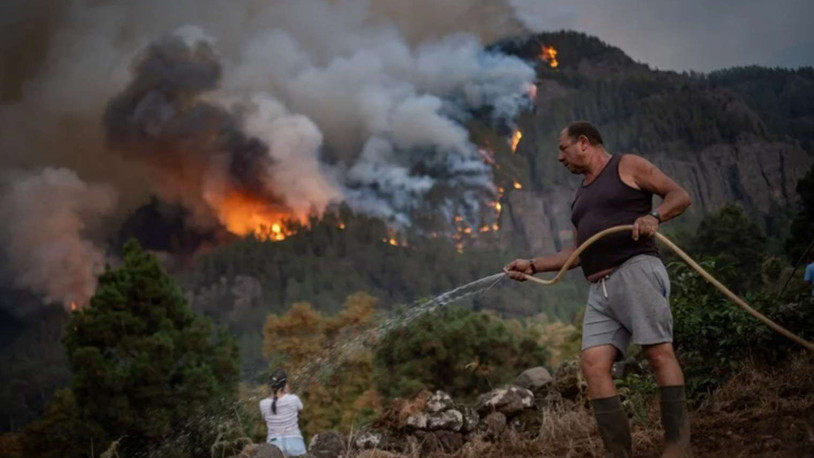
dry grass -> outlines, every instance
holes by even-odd
[[[751,367],[744,370],[732,379],[697,410],[691,413],[694,452],[697,457],[755,457],[796,458],[808,456],[814,457],[814,354],[798,354],[779,367],[766,369]],[[489,442],[480,437],[475,437],[454,454],[437,454],[436,457],[466,458],[542,457],[570,458],[603,456],[601,440],[598,435],[592,413],[582,404],[565,403],[545,410],[539,437],[526,440],[510,429],[497,442]],[[662,444],[662,432],[659,425],[658,401],[654,399],[649,405],[647,426],[632,424],[635,457],[659,457]],[[406,456],[400,455],[366,452],[364,458]],[[417,452],[409,457],[416,458],[420,456]]]

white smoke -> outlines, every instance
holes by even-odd
[[[321,212],[329,203],[341,200],[341,191],[324,166],[319,163],[318,153],[323,141],[321,132],[311,120],[301,115],[292,115],[277,101],[262,95],[258,95],[253,98],[254,111],[248,118],[246,125],[247,133],[263,140],[269,148],[269,155],[274,161],[274,166],[268,168],[264,176],[267,188],[276,191],[288,207],[298,214],[308,214]]]
[[[37,173],[25,174],[7,178],[8,183],[0,200],[0,217],[5,222],[0,228],[0,236],[8,257],[9,264],[15,268],[15,285],[42,294],[48,302],[60,302],[67,307],[73,302],[84,306],[96,288],[97,277],[104,269],[105,255],[88,236],[89,225],[97,221],[99,217],[111,214],[116,200],[115,192],[109,186],[83,183],[71,170],[49,168]]]
[[[475,112],[489,114],[494,122],[509,123],[526,102],[524,92],[535,77],[533,69],[521,60],[485,49],[482,38],[491,40],[522,30],[506,2],[409,0],[248,0],[227,5],[218,0],[160,0],[91,2],[76,0],[61,3],[42,34],[47,45],[36,71],[19,86],[19,94],[0,105],[0,166],[36,170],[46,167],[68,167],[89,181],[110,183],[123,199],[118,212],[130,211],[151,195],[188,207],[198,224],[214,224],[212,205],[237,185],[253,192],[261,188],[271,205],[300,214],[318,214],[333,202],[347,202],[354,210],[386,218],[395,224],[410,225],[412,212],[432,210],[426,196],[432,191],[434,209],[449,218],[456,213],[475,221],[482,202],[494,196],[491,172],[468,137],[466,124]],[[96,187],[87,187],[89,207],[74,206],[70,237],[51,232],[54,242],[69,244],[66,253],[82,249],[89,262],[77,267],[82,277],[96,273],[102,250],[81,237],[84,217],[107,211]],[[169,89],[161,85],[174,63],[143,69],[144,52],[169,45],[168,57],[176,56],[203,73],[170,77],[182,85]],[[42,219],[33,206],[13,203],[25,197],[14,191],[3,196],[4,207],[13,208],[20,222]],[[61,301],[64,288],[39,285],[26,279],[23,283]],[[195,132],[197,114],[219,127],[205,126]],[[69,171],[52,169],[43,176],[60,175],[67,184]],[[27,246],[11,239],[25,234],[19,231],[8,234],[10,246]],[[110,147],[111,128],[117,141]]]

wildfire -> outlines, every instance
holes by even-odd
[[[513,132],[510,142],[511,150],[514,153],[523,135],[521,131],[518,129]]]
[[[514,189],[522,189],[522,184],[517,181],[514,181],[513,184]]]
[[[229,194],[219,202],[216,209],[219,219],[230,232],[242,236],[253,234],[261,239],[276,241],[284,240],[288,234],[282,224],[282,220],[295,218],[295,216],[287,212],[276,209],[268,203],[254,197],[236,191]]]
[[[551,68],[557,68],[559,65],[557,58],[558,51],[552,46],[546,45],[542,45],[542,50],[540,58],[544,61],[548,63]]]

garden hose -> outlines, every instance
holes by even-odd
[[[665,236],[656,232],[655,237],[673,251],[705,279],[712,284],[729,299],[748,313],[768,326],[775,331],[808,349],[814,352],[814,344],[794,334],[776,323],[750,306],[710,274],[674,243]],[[634,225],[621,225],[606,229],[592,236],[578,247],[566,261],[555,277],[549,280],[540,279],[527,274],[523,274],[527,280],[543,285],[551,285],[560,281],[564,274],[575,262],[585,249],[598,240],[612,233],[626,231],[632,231]]]

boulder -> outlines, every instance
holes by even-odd
[[[409,416],[406,421],[406,426],[416,429],[426,429],[428,422],[428,415],[423,412],[418,412]]]
[[[434,430],[438,430],[461,431],[463,424],[463,414],[457,410],[452,409],[441,412],[428,414],[427,419],[427,429]]]
[[[517,378],[515,382],[515,385],[528,389],[536,394],[546,392],[554,380],[548,370],[543,367],[538,366],[527,370],[521,373]]]
[[[443,391],[437,390],[428,400],[425,408],[427,412],[433,413],[442,412],[449,409],[453,407],[454,403],[450,395]]]
[[[480,396],[477,403],[477,411],[482,415],[497,411],[509,416],[516,414],[527,408],[531,408],[534,404],[534,394],[528,389],[512,385],[510,386],[496,389]]]
[[[354,443],[358,449],[364,450],[371,449],[378,449],[383,446],[384,438],[384,433],[374,430],[368,430],[360,433],[355,437]]]
[[[476,429],[480,419],[478,412],[474,408],[470,407],[464,407],[460,409],[463,417],[463,423],[461,429],[461,433],[468,433],[473,431]]]
[[[308,452],[318,458],[344,458],[346,452],[346,448],[341,436],[337,431],[329,430],[315,435],[311,440],[308,447]]]

